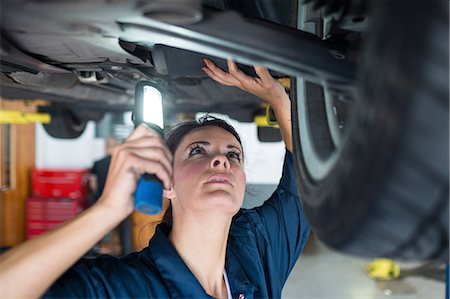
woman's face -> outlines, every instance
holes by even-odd
[[[218,127],[208,126],[196,129],[186,135],[176,150],[174,157],[174,191],[176,198],[172,202],[173,207],[178,206],[183,210],[194,211],[220,211],[232,215],[236,214],[243,202],[246,182],[243,160],[243,150],[237,139],[230,132]]]

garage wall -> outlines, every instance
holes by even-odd
[[[66,168],[71,169],[90,168],[93,162],[104,156],[104,140],[99,138],[95,138],[95,123],[89,122],[86,130],[79,138],[72,140],[68,140],[56,139],[48,135],[41,124],[36,125],[36,168]],[[227,119],[236,129],[240,135],[243,142],[245,154],[245,167],[247,174],[247,180],[249,184],[277,184],[281,174],[281,170],[285,149],[283,142],[271,143],[261,143],[257,138],[257,129],[255,123],[240,123],[231,119]]]
[[[225,118],[236,130],[241,137],[244,148],[244,158],[247,177],[247,183],[252,184],[278,184],[281,174],[283,159],[284,159],[285,147],[283,142],[267,143],[259,142],[257,135],[257,126],[253,123],[241,123],[225,117]]]
[[[85,168],[90,168],[94,161],[104,156],[104,139],[95,138],[95,125],[93,122],[89,122],[85,131],[78,139],[57,139],[48,135],[41,124],[36,125],[36,168],[43,168],[76,169]]]
[[[245,168],[247,175],[248,186],[243,205],[248,208],[259,205],[273,192],[280,178],[285,149],[283,142],[273,143],[261,143],[257,138],[257,126],[252,123],[239,123],[230,119],[226,120],[237,129],[243,143],[245,155]],[[63,140],[53,138],[46,133],[42,125],[36,125],[36,168],[60,168],[71,169],[90,168],[94,161],[104,156],[104,139],[95,138],[95,124],[90,121],[86,130],[80,138],[73,140]],[[132,216],[133,224],[132,234],[133,238],[133,249],[139,250],[146,246],[154,231],[154,226],[162,220],[162,215],[145,215],[134,211]]]
[[[30,183],[29,179],[31,170],[35,163],[35,124],[0,124],[0,163],[2,172],[0,176],[8,176],[8,180],[4,180],[10,182],[0,190],[0,247],[8,247],[17,245],[25,239],[25,201],[29,197]],[[17,100],[13,101],[4,100],[0,98],[0,110],[10,110],[24,112],[35,112],[35,107],[27,105],[22,101]],[[8,149],[9,163],[6,163],[6,146]],[[7,125],[10,133],[6,134]]]

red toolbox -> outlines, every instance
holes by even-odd
[[[88,192],[88,177],[89,173],[87,169],[75,170],[51,169],[33,169],[31,178],[32,188],[32,197],[45,197],[64,198],[77,199],[85,197]]]
[[[27,239],[31,238],[47,231],[77,215],[81,211],[85,208],[86,201],[82,199],[75,200],[66,198],[36,198],[29,198],[26,203],[26,235]]]

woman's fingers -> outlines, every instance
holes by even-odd
[[[204,59],[206,67],[202,68],[205,73],[214,80],[219,83],[225,85],[230,86],[234,86],[247,91],[251,92],[257,82],[253,77],[245,75],[237,66],[233,60],[227,60],[228,72],[226,72],[221,69],[208,59]]]
[[[205,62],[206,67],[202,69],[207,73],[207,75],[211,77],[214,80],[224,85],[240,87],[240,82],[229,73],[226,72],[221,69],[214,64],[214,63],[207,59],[204,59],[204,64]]]
[[[234,61],[233,61],[229,59],[228,58],[227,63],[229,73],[235,80],[239,81],[240,85],[245,89],[253,88],[253,86],[256,82],[254,77],[248,76],[239,69]]]
[[[171,153],[160,135],[144,127],[139,126],[124,143],[116,147],[113,155],[117,156],[117,160],[126,161],[121,163],[130,163],[132,164],[126,167],[139,170],[139,174],[149,173],[164,177],[165,187],[170,187],[172,174],[172,164],[173,158]],[[146,165],[153,166],[159,165],[163,168],[158,167],[154,169],[150,168],[142,168]],[[170,179],[166,179],[167,176]]]
[[[170,189],[172,182],[172,171],[167,168],[164,163],[157,159],[154,160],[150,159],[143,158],[130,152],[126,159],[131,162],[125,165],[126,171],[132,173],[136,182],[137,182],[142,175],[146,173],[153,174],[159,178],[163,184],[165,189]]]
[[[233,84],[230,84],[224,81],[224,80],[214,73],[209,69],[207,67],[203,67],[202,70],[211,78],[215,81],[223,85],[231,86]]]
[[[223,71],[208,59],[203,59],[207,67],[203,68],[206,74],[214,80],[224,85],[233,86],[237,87],[254,95],[271,105],[276,104],[279,98],[285,96],[285,91],[281,84],[273,78],[267,68],[260,66],[254,66],[257,77],[248,76],[237,67],[236,63],[232,60],[227,60],[228,72]]]
[[[207,59],[203,59],[207,67],[201,68],[206,72],[209,77],[222,84],[226,85],[230,85],[248,89],[251,88],[255,88],[255,85],[264,85],[261,83],[273,83],[274,80],[267,68],[260,66],[255,66],[254,68],[259,78],[252,77],[247,75],[239,69],[234,61],[230,59],[227,60],[228,73],[217,67],[214,63]]]
[[[137,126],[135,130],[126,138],[125,142],[126,142],[140,138],[146,136],[160,136],[157,132],[153,130],[146,125],[144,124],[139,124],[141,125]]]
[[[120,146],[124,147],[139,148],[143,148],[148,149],[142,152],[150,154],[152,148],[159,149],[161,150],[169,161],[172,162],[173,158],[172,154],[165,144],[165,143],[161,136],[157,135],[158,136],[146,136],[136,139],[134,139],[127,141],[122,145]]]
[[[263,83],[264,82],[270,82],[274,81],[274,80],[270,73],[266,67],[258,66],[254,66],[255,71]]]
[[[161,180],[165,189],[171,189],[173,172],[172,163],[173,158],[164,141],[160,135],[154,131],[144,126],[138,126],[130,135],[124,143],[114,148],[106,182],[104,191],[100,200],[101,204],[106,204],[113,207],[118,211],[124,211],[131,212],[133,208],[133,197],[139,178],[145,173],[153,174]]]
[[[122,155],[124,160],[130,159],[130,165],[128,168],[136,169],[140,175],[147,173],[156,174],[157,171],[163,171],[168,174],[169,180],[165,180],[165,186],[170,185],[170,178],[172,177],[172,165],[163,148],[158,147],[154,147],[138,148],[129,146],[122,149],[118,155]],[[154,166],[158,165],[157,170],[150,168],[146,168],[145,165]]]
[[[163,164],[169,173],[171,174],[173,157],[170,151],[165,144],[164,140],[159,134],[145,126],[138,126],[135,130],[127,139],[122,145],[116,147],[115,151],[127,151],[144,159],[153,160],[158,161]]]

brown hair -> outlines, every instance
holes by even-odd
[[[217,118],[207,114],[197,120],[182,122],[170,129],[166,136],[166,144],[173,155],[181,142],[185,136],[195,129],[210,126],[222,128],[232,134],[238,141],[242,147],[242,143],[240,137],[234,128],[224,120]]]

